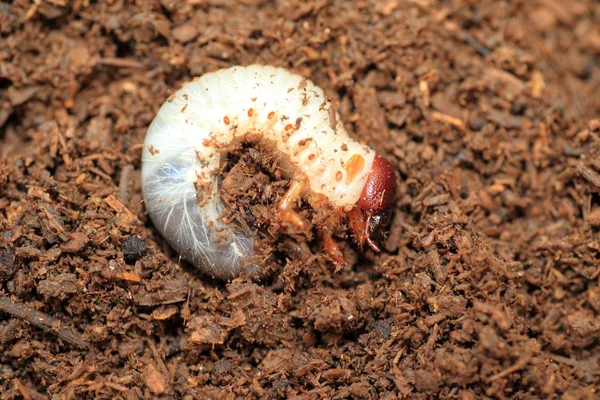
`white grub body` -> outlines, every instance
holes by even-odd
[[[269,66],[253,65],[244,67],[237,66],[207,74],[184,85],[165,102],[150,126],[145,139],[142,162],[143,193],[147,210],[156,227],[172,246],[187,260],[206,273],[221,278],[227,278],[258,269],[252,258],[254,251],[254,238],[224,223],[220,218],[223,207],[219,192],[219,174],[222,163],[231,145],[240,142],[255,144],[281,157],[292,179],[305,181],[307,194],[321,194],[335,207],[354,206],[359,199],[375,157],[374,150],[350,138],[321,88],[300,76],[283,69]]]

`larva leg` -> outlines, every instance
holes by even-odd
[[[327,230],[323,230],[323,243],[325,250],[330,257],[341,266],[346,266],[347,264],[346,260],[337,242],[333,239],[331,231]]]
[[[292,225],[298,229],[303,231],[309,229],[309,223],[294,209],[296,201],[300,198],[305,189],[306,185],[304,181],[294,180],[288,190],[279,203],[279,219]]]
[[[364,216],[358,207],[354,207],[347,215],[350,228],[353,234],[358,245],[359,249],[363,250],[362,249],[366,241],[367,235],[366,237],[368,227],[365,221]]]
[[[372,215],[367,215],[366,219],[363,233],[363,237],[366,238],[366,243],[376,252],[380,252],[379,248],[371,238],[370,235],[371,235],[370,231],[372,219]]]
[[[362,211],[359,208],[355,207],[348,214],[348,222],[356,240],[359,248],[362,250],[365,243],[375,251],[380,252],[379,248],[371,238],[371,226],[373,217],[367,213],[366,219]]]

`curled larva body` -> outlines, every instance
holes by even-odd
[[[300,195],[324,198],[337,209],[349,209],[357,205],[370,176],[376,155],[372,149],[351,139],[322,90],[304,78],[280,68],[258,65],[233,67],[207,74],[183,86],[164,103],[150,126],[145,139],[142,161],[142,185],[146,208],[156,227],[172,246],[187,260],[210,275],[226,278],[254,269],[251,257],[254,253],[254,238],[224,223],[219,217],[223,208],[219,193],[219,173],[222,162],[232,144],[238,142],[253,143],[278,155],[295,185],[290,198],[281,202],[287,204]]]

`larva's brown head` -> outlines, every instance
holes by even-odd
[[[395,200],[397,185],[397,177],[393,168],[387,160],[380,156],[376,155],[365,185],[357,204],[363,213],[352,212],[349,216],[349,223],[360,248],[364,247],[365,241],[374,251],[380,251],[371,238],[376,232],[380,225],[386,221],[389,211]]]
[[[387,160],[377,154],[374,159],[372,167],[360,197],[357,203],[362,210],[373,215],[384,213],[389,210],[395,199],[396,193],[397,177],[392,167]]]

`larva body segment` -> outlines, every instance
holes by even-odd
[[[374,151],[350,138],[323,91],[308,80],[280,68],[257,65],[245,67],[237,66],[207,74],[185,85],[168,99],[162,106],[147,132],[142,160],[143,191],[146,208],[155,225],[168,242],[186,259],[208,274],[222,278],[228,278],[253,269],[251,257],[254,253],[254,239],[223,223],[219,217],[223,208],[219,193],[218,180],[222,159],[234,142],[251,142],[280,156],[293,181],[305,183],[307,195],[322,195],[335,207],[354,206],[359,199],[371,170],[375,156]]]

